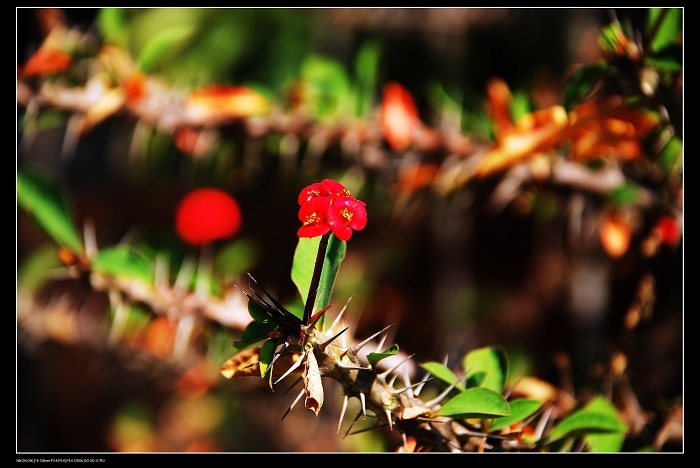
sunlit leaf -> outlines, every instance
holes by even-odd
[[[239,377],[259,375],[258,363],[260,359],[260,348],[256,347],[237,352],[234,356],[230,358],[221,366],[220,371],[223,376],[228,379],[235,377]]]
[[[678,136],[672,136],[662,149],[659,155],[659,160],[661,165],[668,174],[677,174],[682,170],[683,154],[683,142]]]
[[[501,392],[507,379],[508,365],[507,357],[503,349],[498,347],[484,347],[470,351],[464,358],[463,367],[467,375],[467,387],[477,386],[490,389],[496,392]],[[472,377],[483,372],[483,377],[477,385],[473,385]]]
[[[17,199],[18,205],[33,217],[41,228],[60,246],[65,246],[77,253],[83,253],[83,247],[81,239],[73,224],[67,201],[62,192],[60,192],[57,185],[41,172],[30,170],[22,170],[17,172]]]
[[[128,246],[124,245],[101,250],[92,260],[92,266],[94,270],[108,275],[117,276],[122,276],[140,280],[147,284],[152,284],[154,278],[153,269],[147,257],[139,252]]]
[[[18,265],[17,282],[18,290],[33,292],[45,282],[50,276],[53,270],[63,265],[58,259],[55,245],[43,245],[36,249],[29,254],[28,258],[24,259],[20,265]]]
[[[493,431],[497,431],[508,427],[514,424],[524,420],[533,414],[542,406],[543,402],[535,399],[516,399],[509,402],[511,413],[512,415],[494,419],[489,427]]]
[[[383,359],[396,355],[400,347],[396,344],[393,345],[380,353],[372,352],[367,354],[367,358],[371,366],[374,367],[377,363]]]
[[[551,443],[565,437],[604,433],[623,433],[627,430],[627,426],[620,418],[615,408],[606,400],[601,397],[598,397],[593,400],[584,408],[572,413],[560,421],[552,430],[546,439]]]
[[[421,365],[422,368],[438,379],[450,385],[458,380],[456,376],[449,368],[442,364],[437,362],[428,362]],[[461,384],[457,384],[455,388],[459,391],[464,391],[465,387]]]
[[[301,77],[306,87],[308,103],[312,112],[312,116],[322,120],[334,117],[339,113],[342,104],[347,97],[350,89],[350,82],[347,72],[339,62],[319,55],[311,55],[304,60],[301,67]]]
[[[493,418],[511,415],[511,410],[507,401],[501,394],[485,388],[477,388],[468,389],[460,393],[442,406],[437,413],[438,415],[449,416],[456,419],[464,419],[477,418],[484,419]]]

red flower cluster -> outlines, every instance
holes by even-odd
[[[304,188],[299,195],[298,200],[301,207],[299,211],[299,219],[304,223],[298,231],[298,236],[311,238],[326,234],[331,231],[341,240],[346,241],[350,239],[353,230],[361,230],[365,227],[367,220],[367,213],[365,207],[365,203],[352,197],[349,191],[340,183],[331,179],[325,179],[321,182],[312,184]]]

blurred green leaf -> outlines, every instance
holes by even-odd
[[[344,67],[337,61],[318,55],[311,55],[303,61],[301,68],[301,77],[307,89],[309,104],[311,109],[312,117],[322,120],[327,120],[338,116],[344,103],[348,97],[350,89],[350,80]]]
[[[355,89],[356,97],[355,116],[363,118],[368,117],[373,110],[375,99],[375,93],[377,85],[378,71],[382,51],[382,47],[377,41],[369,40],[362,45],[357,54],[355,62]]]
[[[564,92],[564,106],[567,111],[571,111],[574,107],[580,103],[596,85],[603,76],[607,73],[609,66],[606,61],[590,65],[585,65],[579,68],[568,78]]]
[[[260,249],[258,244],[253,239],[239,238],[225,244],[217,253],[213,263],[215,275],[225,280],[230,279],[234,279],[251,270],[258,262],[260,255]]]
[[[490,427],[490,431],[497,431],[508,427],[514,424],[524,420],[536,412],[543,404],[543,402],[535,399],[526,399],[516,399],[509,402],[512,415],[494,419]]]
[[[128,46],[129,36],[129,26],[126,9],[122,8],[101,8],[96,18],[97,26],[101,36],[106,43],[110,43],[125,48]]]
[[[51,275],[54,270],[63,266],[57,256],[57,250],[55,245],[43,245],[30,253],[28,258],[24,259],[19,267],[17,277],[17,283],[18,291],[20,290],[32,293],[43,284]]]
[[[17,172],[17,201],[19,206],[35,219],[37,223],[58,245],[67,247],[76,253],[82,253],[84,249],[80,237],[73,224],[67,200],[56,184],[44,174],[35,170],[22,170]]]
[[[683,53],[682,46],[673,46],[673,45],[665,48],[658,53],[650,54],[645,58],[646,64],[652,66],[661,72],[670,73],[680,73],[682,70],[682,55]]]
[[[572,413],[560,421],[552,430],[547,438],[548,443],[567,437],[604,433],[623,433],[627,430],[627,426],[620,418],[615,408],[606,400],[601,397],[596,397],[584,408]]]
[[[609,198],[612,203],[618,206],[622,206],[635,203],[640,198],[639,188],[632,184],[628,183],[623,183],[610,191],[608,195]]]
[[[139,280],[147,284],[153,284],[154,278],[154,274],[153,269],[149,260],[146,256],[130,247],[131,246],[121,245],[114,247],[100,250],[92,260],[91,265],[94,270],[112,276],[121,276]]]
[[[511,410],[507,401],[501,394],[486,388],[471,388],[462,392],[443,405],[437,412],[438,415],[448,416],[458,419],[464,419],[475,418],[486,419],[511,415]]]
[[[507,357],[504,350],[498,347],[483,347],[469,352],[463,359],[463,367],[467,375],[467,387],[477,386],[495,391],[500,393],[503,389],[507,377],[508,367]],[[478,383],[473,379],[478,378]]]
[[[393,344],[393,345],[380,353],[376,353],[374,352],[368,353],[367,358],[371,366],[374,367],[377,363],[383,359],[393,356],[399,351],[399,347],[397,344]]]
[[[517,122],[521,117],[532,112],[533,108],[529,95],[526,91],[519,90],[513,93],[511,102],[510,107],[510,113],[513,122]]]
[[[678,175],[682,169],[683,155],[683,142],[678,136],[672,136],[664,146],[660,152],[659,157],[660,164],[667,174],[671,174]]]
[[[649,48],[652,53],[658,52],[669,46],[674,45],[680,42],[682,38],[682,14],[683,12],[681,8],[673,8],[669,9],[663,8],[650,8],[649,13],[646,30],[647,34],[651,34],[656,26],[657,22],[661,21],[651,41]]]
[[[159,31],[151,37],[139,55],[137,63],[138,68],[146,72],[152,72],[160,65],[170,60],[181,50],[186,46],[186,42],[193,37],[196,30],[195,25],[179,25],[165,28]]]

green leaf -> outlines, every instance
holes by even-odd
[[[18,291],[26,291],[33,294],[51,275],[54,270],[63,266],[58,259],[56,245],[48,244],[40,247],[35,250],[22,262],[17,274],[17,285]]]
[[[438,415],[449,416],[455,419],[469,419],[473,418],[486,419],[511,415],[511,410],[507,401],[501,394],[485,388],[470,388],[459,394],[450,400],[441,407],[437,413]]]
[[[258,261],[260,254],[258,243],[251,239],[240,238],[225,244],[218,252],[213,262],[214,271],[218,277],[234,279],[251,270]]]
[[[37,223],[58,245],[67,247],[76,253],[81,254],[84,250],[81,239],[73,224],[67,201],[63,194],[53,182],[41,172],[30,170],[22,170],[17,173],[17,202],[19,206],[35,219]]]
[[[463,367],[467,374],[467,387],[478,386],[483,388],[487,388],[500,393],[503,389],[507,378],[508,364],[506,353],[502,348],[496,347],[485,347],[470,351],[464,358],[463,363]]]
[[[421,365],[422,368],[438,379],[450,385],[458,380],[456,376],[449,368],[442,364],[437,362],[428,362]],[[465,390],[464,386],[458,383],[455,388],[455,389],[461,392]]]
[[[555,426],[547,437],[548,443],[556,441],[566,437],[605,433],[623,433],[627,431],[627,426],[620,418],[615,408],[606,400],[601,397],[595,397],[586,407],[571,414],[563,419]]]
[[[121,276],[139,280],[147,284],[153,284],[154,278],[154,273],[150,262],[146,256],[126,245],[122,245],[99,251],[97,255],[92,259],[91,265],[94,270],[111,276]]]
[[[292,280],[296,286],[304,303],[307,299],[312,276],[321,237],[312,238],[300,238],[294,255],[291,276]],[[339,239],[331,234],[326,250],[322,274],[320,279],[314,312],[328,306],[340,264],[345,256],[346,250],[346,242]]]
[[[682,168],[683,152],[683,142],[678,136],[672,136],[659,153],[659,162],[667,174],[679,174]]]
[[[671,45],[656,53],[648,55],[645,59],[646,64],[654,67],[661,72],[670,73],[680,73],[682,70],[682,55],[683,53],[682,46],[677,46]]]
[[[510,114],[513,122],[517,122],[520,118],[527,114],[531,113],[533,109],[530,99],[529,94],[525,91],[520,90],[513,93],[512,100],[510,106]]]
[[[632,184],[628,183],[624,183],[619,186],[611,190],[608,194],[610,201],[617,206],[621,206],[633,204],[639,199],[640,195],[639,188]]]
[[[272,374],[270,364],[272,361],[277,345],[277,340],[270,339],[265,342],[261,348],[260,353],[260,359],[259,368],[261,377],[265,378],[269,368],[269,371],[268,379],[271,383],[271,378]]]
[[[105,42],[114,44],[126,48],[128,45],[128,24],[126,12],[125,8],[101,8],[97,17],[97,25],[101,36]]]
[[[263,340],[268,338],[268,333],[274,331],[279,327],[273,322],[264,322],[253,321],[247,325],[242,334],[240,340],[234,341],[233,346],[233,352],[235,354]]]
[[[265,323],[270,321],[270,316],[265,311],[271,311],[271,309],[261,302],[257,301],[253,299],[249,299],[248,308],[249,313],[254,320],[256,321]]]
[[[394,344],[379,354],[374,352],[368,353],[367,358],[371,366],[374,367],[379,361],[388,357],[394,356],[398,352],[399,348],[398,344]]]
[[[564,105],[566,110],[570,111],[583,100],[583,99],[595,86],[598,82],[607,72],[609,65],[605,62],[600,62],[595,64],[583,66],[579,68],[568,78],[564,92]]]
[[[196,31],[195,25],[184,24],[182,25],[172,25],[161,30],[150,38],[139,55],[137,63],[139,69],[145,72],[151,72],[161,64],[174,57],[177,52],[185,46],[187,41],[193,36]]]
[[[347,97],[350,89],[350,82],[347,72],[339,62],[317,55],[311,55],[303,61],[301,68],[301,76],[308,89],[312,116],[321,120],[334,117],[339,113],[342,104]]]
[[[535,399],[527,399],[523,398],[514,400],[509,403],[511,411],[511,415],[495,419],[491,422],[490,430],[497,431],[505,428],[524,420],[533,414],[542,406],[543,402]]]
[[[676,8],[666,9],[662,8],[650,8],[649,13],[646,30],[647,33],[652,33],[657,22],[661,21],[655,34],[651,41],[649,49],[653,52],[657,52],[671,45],[676,44],[682,40],[682,8]]]
[[[362,44],[355,61],[355,69],[356,81],[355,85],[356,99],[355,116],[362,118],[367,117],[372,110],[375,99],[375,91],[377,84],[379,62],[382,51],[382,47],[377,41],[369,40]]]
[[[586,437],[586,443],[590,452],[599,453],[603,453],[620,452],[622,448],[625,439],[625,435],[620,433],[616,433],[612,434],[591,434]]]

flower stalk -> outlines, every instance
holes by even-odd
[[[321,236],[319,247],[310,284],[309,291],[304,309],[303,318],[303,325],[308,326],[313,312],[313,307],[315,303],[326,254],[327,247],[331,233],[330,230],[329,232]]]

